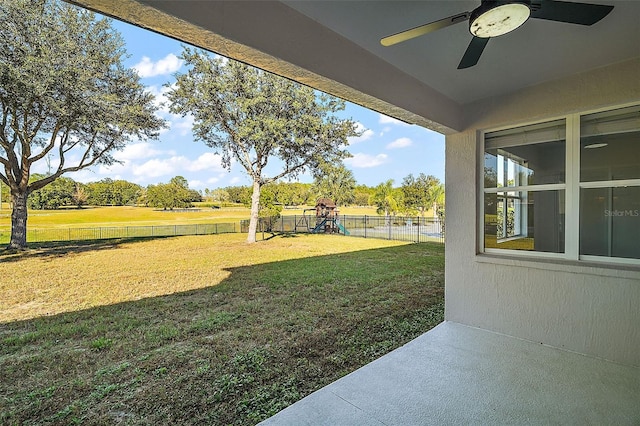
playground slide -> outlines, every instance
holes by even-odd
[[[351,234],[348,232],[350,231],[346,230],[346,229],[342,224],[338,223],[337,224],[338,229],[346,236]]]
[[[315,227],[311,232],[312,233],[319,233],[324,232],[324,229],[327,219],[325,219]]]

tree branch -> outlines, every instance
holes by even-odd
[[[55,146],[55,140],[60,129],[59,128],[57,124],[53,131],[52,135],[49,140],[49,142],[43,149],[40,153],[34,156],[29,159],[31,164],[45,157]]]
[[[309,164],[309,160],[299,164],[291,168],[290,169],[288,165],[285,170],[279,174],[269,179],[270,182],[277,180],[293,172],[305,167]]]

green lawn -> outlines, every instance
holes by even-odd
[[[242,207],[226,207],[219,209],[213,209],[209,207],[197,207],[192,211],[167,211],[146,207],[119,206],[111,207],[86,207],[81,209],[71,208],[56,210],[28,210],[28,226],[36,228],[62,228],[124,226],[144,226],[201,223],[232,223],[249,218],[250,212],[248,208]],[[341,214],[354,215],[376,215],[375,208],[369,207],[347,207],[341,209]],[[6,202],[0,212],[0,229],[10,230],[10,212]],[[299,209],[286,209],[282,211],[282,215],[303,215],[303,208]]]
[[[115,226],[126,226],[165,225],[199,223],[238,222],[249,217],[248,209],[242,208],[226,208],[220,209],[202,208],[197,211],[166,211],[145,207],[116,206],[112,207],[90,207],[79,209],[41,210],[28,210],[28,226],[36,228],[100,227]],[[0,227],[8,228],[10,224],[10,210],[4,209],[0,214]]]
[[[326,235],[281,236],[247,246],[242,233],[144,240],[114,240],[39,246],[18,254],[0,254],[0,424],[255,424],[302,397],[427,331],[443,319],[443,245],[417,244]]]
[[[162,210],[153,208],[128,206],[69,208],[57,210],[30,210],[28,214],[28,242],[76,240],[167,235],[206,234],[211,233],[240,232],[240,221],[250,219],[250,209],[241,206],[213,209],[202,203],[193,209]],[[11,232],[10,219],[11,212],[6,204],[0,212],[0,245],[8,244]],[[377,215],[373,207],[348,207],[341,210],[341,214],[354,215]],[[303,208],[283,210],[282,215],[303,215]],[[226,224],[220,229],[209,227],[197,227],[193,225],[219,225]],[[190,229],[181,231],[165,227],[180,227],[182,225]],[[159,228],[152,231],[151,226]]]

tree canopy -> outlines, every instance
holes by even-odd
[[[10,188],[13,210],[10,248],[26,248],[27,200],[29,193],[44,187],[59,178],[62,174],[79,170],[98,164],[113,164],[116,160],[113,155],[133,139],[155,138],[165,123],[155,115],[156,107],[153,103],[153,96],[143,89],[136,72],[122,65],[125,54],[124,42],[107,19],[96,20],[93,13],[53,0],[3,0],[0,4],[0,162],[0,180]],[[30,179],[32,166],[43,161],[49,161],[53,168],[51,172],[36,179]]]
[[[401,187],[405,208],[408,213],[419,212],[423,217],[427,210],[433,206],[434,200],[432,200],[433,190],[432,188],[440,185],[439,179],[431,175],[426,176],[423,172],[416,177],[410,174],[404,178]]]
[[[339,206],[344,206],[352,203],[355,199],[355,193],[356,181],[352,171],[346,168],[343,163],[335,164],[324,163],[320,168],[314,182],[314,188],[316,195],[320,198],[330,198]]]
[[[344,148],[347,144],[347,138],[358,134],[355,123],[351,120],[337,118],[334,113],[344,109],[344,101],[328,95],[319,93],[308,87],[232,60],[211,57],[202,51],[185,48],[181,56],[189,68],[188,73],[176,75],[176,84],[170,86],[167,94],[172,112],[184,115],[191,114],[194,120],[193,131],[195,139],[203,142],[221,154],[223,166],[230,168],[233,159],[243,167],[253,182],[248,242],[255,242],[255,233],[259,214],[260,194],[262,186],[284,177],[293,178],[308,170],[316,170],[322,161],[337,162],[349,155]],[[267,176],[267,166],[272,159],[277,159],[281,165],[280,170]]]
[[[148,185],[146,192],[146,204],[152,207],[159,207],[165,209],[184,208],[193,207],[193,201],[200,201],[200,194],[189,189],[187,180],[181,176],[176,176],[170,180],[168,184]]]
[[[378,214],[384,214],[386,216],[397,213],[401,204],[401,192],[394,188],[393,187],[393,180],[388,180],[374,187],[373,195],[371,196],[370,203],[376,206]]]

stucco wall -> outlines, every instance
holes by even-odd
[[[468,130],[446,137],[447,234],[446,239],[446,319],[626,364],[640,366],[640,270],[580,264],[576,262],[513,259],[477,254],[477,165],[478,130],[507,125],[515,125],[534,120],[556,117],[563,114],[640,101],[640,59],[638,59],[525,90],[505,98],[484,100],[466,108]]]

